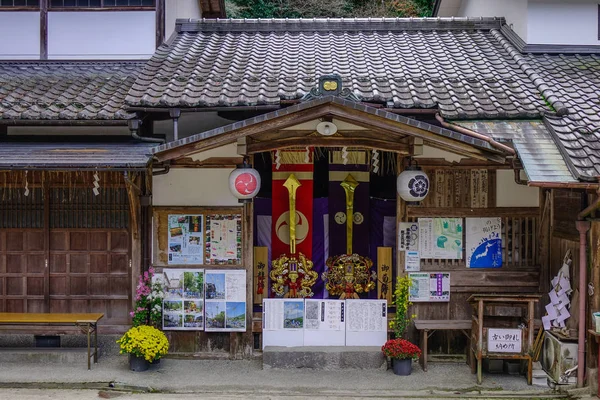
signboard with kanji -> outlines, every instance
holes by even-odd
[[[488,341],[488,353],[521,353],[522,349],[522,329],[505,329],[489,328],[487,337]]]

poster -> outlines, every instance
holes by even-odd
[[[398,232],[398,251],[418,251],[419,247],[419,237],[418,224],[411,222],[400,222]]]
[[[408,251],[407,249],[405,256],[405,271],[408,272],[413,272],[420,271],[420,258],[419,251]]]
[[[300,330],[304,329],[304,323],[305,305],[304,300],[298,299],[264,299],[263,302],[264,306],[263,315],[263,330],[269,331],[288,330]]]
[[[420,257],[423,259],[462,259],[463,235],[463,222],[462,218],[418,218],[418,225],[419,227],[418,232]]]
[[[246,270],[205,270],[205,310],[206,324],[205,331],[246,331]]]
[[[203,264],[203,253],[204,249],[203,242],[203,215],[168,215],[168,264]]]
[[[418,272],[414,273],[409,273],[412,283],[409,294],[409,301],[414,302],[448,302],[450,299],[450,273],[422,272]]]
[[[307,299],[305,302],[305,315],[304,319],[305,329],[309,330],[330,331],[339,331],[344,329],[344,301],[336,300],[317,300]]]
[[[346,330],[353,332],[378,332],[385,331],[387,334],[387,301],[369,300],[346,300]]]
[[[500,268],[502,264],[501,217],[495,217],[493,218],[466,218],[466,264],[468,268]]]
[[[207,221],[206,244],[206,264],[229,265],[241,264],[241,235],[242,231],[241,224],[241,215],[237,215],[210,215],[206,216]]]
[[[161,276],[165,291],[165,296],[163,300],[163,330],[203,330],[204,326],[204,270],[200,269],[169,269],[165,268]]]

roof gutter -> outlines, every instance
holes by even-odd
[[[597,190],[599,186],[597,183],[573,182],[545,182],[536,181],[532,182],[529,182],[527,186],[545,188],[550,189],[554,188],[555,189],[569,189],[592,190]]]
[[[490,137],[460,126],[446,122],[440,115],[441,114],[437,113],[435,115],[436,120],[439,121],[442,126],[448,129],[450,129],[466,135],[472,137],[488,142],[491,146],[503,152],[508,153],[512,155],[517,155],[514,149],[496,141]]]
[[[34,120],[12,119],[0,119],[0,125],[21,126],[127,126],[129,120]]]

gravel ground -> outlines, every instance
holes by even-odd
[[[431,363],[428,372],[424,373],[417,363],[413,364],[413,373],[407,377],[396,376],[389,370],[338,370],[330,371],[303,369],[287,370],[270,369],[263,370],[261,360],[189,360],[163,359],[159,365],[143,373],[129,371],[126,356],[101,357],[99,361],[89,372],[84,363],[58,364],[14,363],[0,363],[0,386],[5,388],[16,387],[79,388],[101,388],[111,386],[121,389],[157,390],[166,393],[200,393],[217,396],[260,395],[270,398],[285,394],[301,396],[385,397],[402,397],[413,391],[427,396],[448,395],[459,396],[484,392],[506,396],[514,393],[531,398],[556,394],[547,387],[528,386],[524,376],[494,375],[485,375],[481,386],[476,384],[476,379],[466,364],[453,364]]]

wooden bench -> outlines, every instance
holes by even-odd
[[[97,330],[97,322],[105,315],[101,313],[79,313],[75,314],[65,313],[0,313],[0,324],[11,325],[30,325],[35,324],[58,325],[74,325],[80,328],[81,332],[87,335],[87,350],[88,370],[91,369],[91,358],[93,355],[94,363],[97,363],[98,353]],[[91,334],[94,333],[94,354],[91,353]]]
[[[428,343],[428,338],[437,330],[458,330],[465,334],[468,340],[470,341],[470,333],[472,325],[472,320],[421,320],[415,319],[414,322],[416,329],[421,331],[421,344],[422,348],[421,363],[423,371],[427,371]]]

